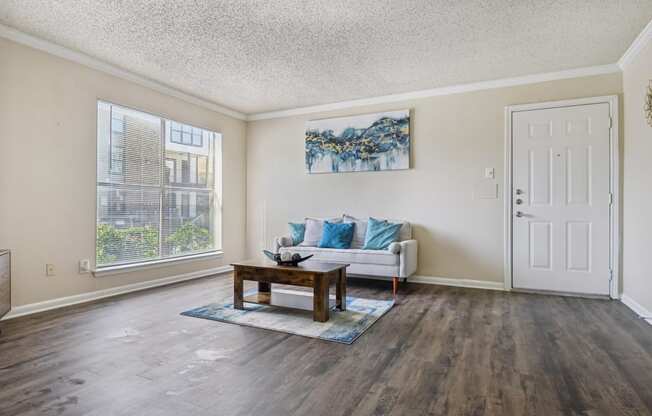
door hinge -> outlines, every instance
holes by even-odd
[[[609,271],[609,282],[611,283],[613,280],[614,275],[613,273],[613,269],[610,268]]]
[[[613,193],[610,192],[609,195],[609,205],[612,205],[613,203]]]
[[[610,130],[613,126],[613,119],[610,115],[609,120],[609,128]]]

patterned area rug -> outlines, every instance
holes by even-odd
[[[330,310],[330,319],[323,323],[313,321],[311,311],[298,310],[265,305],[254,304],[244,302],[245,310],[234,309],[231,298],[223,302],[215,303],[183,312],[182,315],[266,329],[347,344],[351,344],[389,310],[394,304],[394,300],[374,300],[347,296],[347,311]],[[312,296],[309,292],[290,291],[298,295]]]

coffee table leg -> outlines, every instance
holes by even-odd
[[[233,305],[235,309],[244,309],[243,302],[243,281],[238,272],[237,268],[235,268],[234,273],[234,298]]]
[[[336,283],[336,303],[338,308],[342,311],[346,311],[346,269],[340,269],[338,277]]]
[[[328,308],[329,302],[328,295],[329,297],[329,289],[328,280],[324,278],[326,276],[320,275],[318,276],[314,276],[313,311],[313,321],[326,322],[329,318],[329,312]]]

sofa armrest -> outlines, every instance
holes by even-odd
[[[274,239],[274,243],[275,253],[278,253],[280,248],[283,247],[291,247],[293,246],[293,242],[291,237],[287,236],[281,236],[279,237],[275,237]]]
[[[401,246],[399,242],[393,242],[388,246],[387,250],[391,252],[393,254],[399,254],[401,250]]]
[[[417,259],[418,244],[417,240],[406,240],[400,242],[400,251],[399,255],[400,259],[399,275],[398,277],[402,278],[406,278],[415,273],[417,269]]]

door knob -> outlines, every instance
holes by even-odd
[[[518,195],[520,195],[524,193],[523,190],[519,189],[516,189],[515,193]]]
[[[519,198],[520,199],[516,199],[515,203],[518,205],[522,204],[523,202],[523,200]]]
[[[520,211],[516,211],[516,217],[523,217],[524,213],[523,215],[523,212]]]

